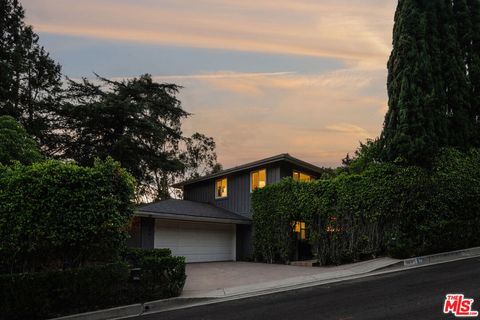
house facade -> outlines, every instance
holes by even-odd
[[[323,169],[286,154],[281,154],[276,156],[249,163],[195,179],[179,183],[173,186],[183,190],[183,200],[172,199],[156,202],[140,206],[136,213],[136,217],[132,230],[132,245],[147,248],[170,248],[174,255],[185,256],[187,262],[232,261],[248,259],[253,253],[252,237],[255,228],[252,224],[251,203],[251,195],[254,190],[278,182],[287,177],[302,181],[309,181],[317,178],[322,174]]]

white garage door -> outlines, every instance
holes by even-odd
[[[187,262],[231,261],[235,259],[235,248],[236,244],[235,225],[229,224],[177,221],[171,220],[156,219],[154,244],[155,248],[171,248],[173,255],[185,257]]]

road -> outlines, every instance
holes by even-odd
[[[442,310],[446,293],[463,293],[465,297],[475,299],[473,310],[480,310],[480,258],[475,258],[405,271],[339,283],[232,301],[142,316],[135,319],[142,320],[176,320],[209,319],[216,320],[237,319],[241,320],[256,319],[264,320],[273,319],[396,319],[406,320],[419,319],[456,319],[453,315],[443,315]]]

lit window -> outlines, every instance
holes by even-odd
[[[227,178],[223,178],[216,181],[216,193],[215,197],[218,198],[223,198],[227,197]]]
[[[309,175],[298,171],[293,171],[293,179],[296,181],[304,182],[308,182],[313,180],[312,176]]]
[[[306,226],[305,222],[301,221],[297,221],[293,223],[294,228],[294,232],[298,234],[300,240],[305,240],[306,238]]]
[[[265,187],[266,183],[266,169],[264,169],[260,170],[251,172],[251,191],[253,191],[259,188],[261,188]]]

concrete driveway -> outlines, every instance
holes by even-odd
[[[284,265],[244,262],[214,262],[210,263],[194,263],[186,265],[187,280],[183,291],[211,291],[219,289],[234,287],[273,281],[289,278],[301,276],[318,274],[321,268],[309,267],[303,267]]]
[[[388,258],[380,258],[378,259],[346,265],[326,267],[307,267],[272,264],[241,262],[227,262],[197,263],[187,264],[186,268],[187,278],[182,296],[187,297],[219,297],[248,292],[252,292],[266,289],[305,283],[316,281],[361,274],[396,264],[399,260]]]

